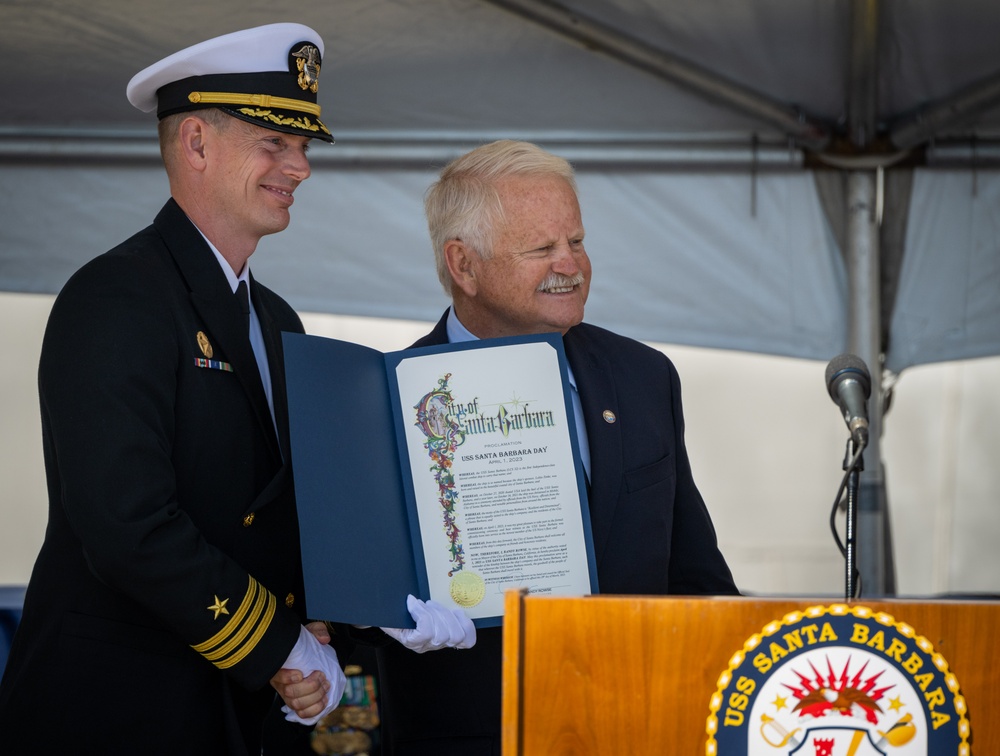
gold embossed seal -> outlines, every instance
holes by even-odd
[[[455,603],[463,607],[472,607],[478,605],[485,596],[485,583],[480,575],[462,569],[452,577],[450,585],[450,595]]]

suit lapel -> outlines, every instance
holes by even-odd
[[[596,559],[600,565],[615,513],[623,477],[623,451],[619,410],[610,361],[593,349],[579,326],[568,331],[564,338],[567,359],[573,371],[581,401],[591,458],[590,515]],[[614,414],[616,422],[607,422],[604,413],[609,410]]]
[[[447,332],[447,321],[450,310],[449,307],[444,313],[437,323],[432,331],[408,347],[410,348],[445,344],[449,343]]]
[[[242,314],[226,278],[214,255],[202,236],[174,201],[170,200],[154,221],[188,287],[193,307],[204,323],[214,349],[218,352],[214,358],[229,362],[237,379],[250,400],[255,415],[273,453],[280,454],[270,413],[253,350],[249,340]]]

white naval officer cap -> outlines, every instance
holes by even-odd
[[[206,108],[219,108],[232,116],[265,128],[334,142],[332,134],[320,119],[320,107],[317,103],[318,83],[324,47],[320,34],[305,25],[294,23],[277,23],[234,32],[202,42],[170,55],[135,75],[127,86],[127,97],[134,106],[145,113],[156,109],[159,119],[176,113]]]

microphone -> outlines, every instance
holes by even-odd
[[[841,408],[844,418],[855,444],[863,447],[868,444],[868,426],[867,401],[871,392],[871,379],[867,367],[862,359],[852,354],[842,354],[832,359],[826,367],[826,383],[830,396]]]

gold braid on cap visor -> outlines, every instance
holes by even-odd
[[[194,91],[188,94],[188,101],[197,104],[250,105],[268,108],[272,107],[303,112],[319,117],[321,113],[321,106],[307,101],[261,94],[249,94],[218,92],[204,92]]]

